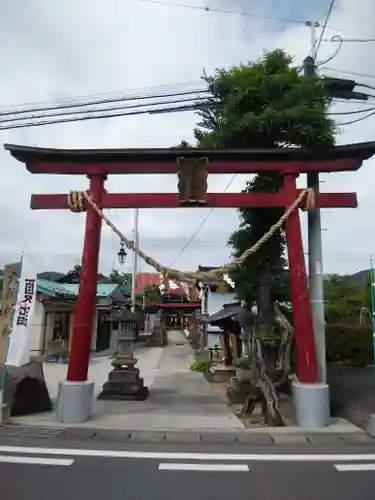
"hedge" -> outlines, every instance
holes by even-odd
[[[352,364],[364,366],[373,363],[373,350],[372,327],[369,325],[364,325],[345,323],[326,324],[326,353],[328,362],[344,362],[348,364]]]

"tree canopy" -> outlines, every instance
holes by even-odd
[[[331,147],[335,141],[335,124],[327,115],[329,100],[326,96],[320,78],[302,76],[298,67],[293,64],[293,59],[281,49],[264,54],[259,60],[227,69],[217,69],[213,76],[203,76],[213,97],[208,100],[209,107],[199,112],[201,120],[194,132],[198,148],[280,148],[297,146],[306,147]],[[248,260],[241,270],[233,272],[231,276],[235,282],[238,296],[249,303],[255,300],[260,277],[265,269],[272,272],[274,278],[280,278],[276,293],[285,299],[285,238],[282,232],[268,241],[259,251]],[[281,217],[284,209],[273,208],[265,209],[252,208],[239,210],[240,228],[230,236],[228,243],[233,251],[233,256],[237,257],[262,237],[267,230]],[[276,192],[282,186],[282,179],[276,172],[256,174],[252,179],[247,181],[243,192]],[[190,147],[185,142],[179,146]]]
[[[132,273],[126,273],[117,271],[119,270],[113,269],[109,275],[110,279],[115,283],[122,285],[124,284],[131,283],[132,281]]]

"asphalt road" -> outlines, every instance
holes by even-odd
[[[349,447],[335,449],[323,447],[264,447],[258,448],[223,446],[145,444],[136,446],[100,443],[54,441],[41,438],[27,441],[0,439],[0,500],[85,500],[171,500],[226,500],[233,497],[264,500],[354,500],[373,500],[375,496],[375,446]]]

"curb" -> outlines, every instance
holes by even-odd
[[[367,445],[375,446],[375,438],[370,436],[363,431],[359,432],[342,431],[334,432],[316,432],[309,430],[298,432],[280,432],[280,429],[270,429],[265,432],[256,432],[252,429],[242,429],[227,431],[211,429],[193,430],[131,430],[93,428],[73,426],[64,428],[59,427],[35,426],[8,423],[0,426],[0,438],[6,438],[31,439],[38,438],[64,440],[77,440],[95,442],[108,442],[124,444],[140,443],[179,444],[222,444],[263,446],[261,445],[276,446],[294,446],[298,445],[331,446],[348,445],[352,446]]]
[[[78,439],[102,442],[133,443],[159,443],[182,444],[195,444],[199,443],[212,444],[234,444],[263,445],[279,445],[283,446],[290,445],[319,445],[323,446],[334,445],[375,445],[375,439],[364,433],[347,433],[341,434],[325,433],[291,434],[273,433],[233,432],[198,431],[138,430],[87,429],[70,427],[63,430],[58,438],[73,439]]]

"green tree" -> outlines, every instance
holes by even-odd
[[[329,102],[326,96],[320,79],[302,76],[290,56],[280,49],[266,53],[260,60],[228,69],[216,70],[214,76],[204,78],[213,97],[210,101],[211,107],[200,112],[201,120],[194,133],[198,147],[217,148],[279,148],[291,146],[318,147],[328,147],[334,145],[335,123],[328,118],[326,113]],[[250,303],[255,300],[260,276],[265,269],[271,271],[274,277],[280,278],[277,292],[285,298],[285,279],[281,279],[286,266],[285,253],[285,238],[282,231],[263,245],[259,251],[248,260],[243,268],[233,273],[231,277],[235,282],[238,296]],[[240,227],[230,237],[228,243],[233,251],[233,256],[237,257],[262,237],[267,230],[281,217],[283,210],[278,208],[262,209],[239,209]],[[270,172],[255,175],[245,186],[243,192],[277,192],[282,184],[282,179],[278,174]]]
[[[328,324],[343,323],[359,324],[361,313],[361,309],[368,307],[367,302],[369,293],[359,284],[353,281],[352,277],[346,275],[342,276],[337,274],[332,274],[326,278],[324,285],[325,299],[326,302],[325,309],[326,320]],[[369,309],[371,310],[371,304]]]
[[[132,279],[132,275],[131,273],[127,273],[119,272],[118,270],[114,269],[113,269],[111,273],[109,275],[110,279],[115,283],[122,285],[123,284],[131,283]]]
[[[162,302],[162,294],[157,284],[147,284],[144,289],[141,295],[144,299],[144,303],[146,306]]]

